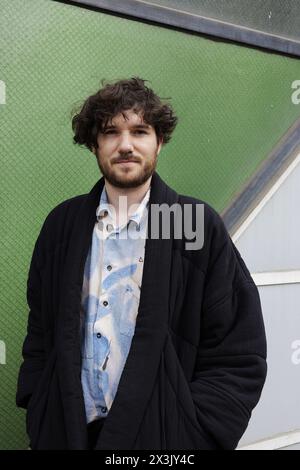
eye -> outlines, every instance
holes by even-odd
[[[136,130],[134,130],[133,133],[138,135],[147,134],[147,131],[138,129]],[[102,132],[106,135],[114,134],[118,131],[114,129],[112,129]]]

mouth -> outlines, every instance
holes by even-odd
[[[115,164],[131,165],[137,163],[139,163],[135,160],[120,160],[114,163],[117,163]]]

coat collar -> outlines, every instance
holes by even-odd
[[[98,444],[98,449],[131,449],[136,439],[143,415],[154,385],[158,366],[167,332],[169,309],[170,274],[172,257],[172,239],[152,239],[148,236],[145,247],[145,257],[139,307],[135,331],[128,356],[122,373],[116,395],[101,432],[101,440]],[[59,358],[60,382],[65,411],[68,440],[77,448],[84,448],[86,440],[86,426],[83,397],[80,376],[81,364],[79,334],[79,314],[84,266],[92,236],[99,199],[105,182],[102,177],[83,201],[75,218],[67,255],[63,279],[63,299],[60,310],[59,345]],[[152,177],[148,216],[148,226],[150,231],[151,223],[151,205],[166,203],[170,206],[178,201],[178,195],[155,172]]]

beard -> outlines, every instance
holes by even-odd
[[[114,168],[118,166],[115,163],[109,167],[102,163],[97,150],[97,159],[98,165],[102,174],[107,181],[113,186],[120,188],[135,188],[140,186],[144,184],[153,174],[156,168],[157,164],[157,155],[152,159],[146,162],[138,163],[140,169],[137,171],[129,169],[131,171],[125,171],[119,174]],[[129,161],[131,157],[129,155],[128,159]]]

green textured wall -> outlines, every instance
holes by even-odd
[[[291,83],[300,77],[300,66],[298,60],[240,46],[218,42],[193,35],[129,20],[47,0],[0,0],[0,79],[6,83],[6,104],[0,104],[1,200],[1,232],[0,277],[1,287],[0,346],[6,346],[5,364],[0,364],[0,449],[19,449],[27,446],[23,411],[15,408],[15,393],[17,372],[21,361],[20,355],[27,322],[26,285],[28,269],[34,243],[45,216],[59,202],[74,195],[88,192],[100,176],[95,159],[88,151],[73,146],[69,115],[73,104],[99,89],[101,78],[115,79],[137,75],[151,81],[150,85],[163,97],[171,96],[180,120],[172,141],[161,152],[158,170],[164,179],[177,190],[206,200],[219,210],[224,208],[274,146],[279,139],[300,115],[300,107],[291,103]]]

